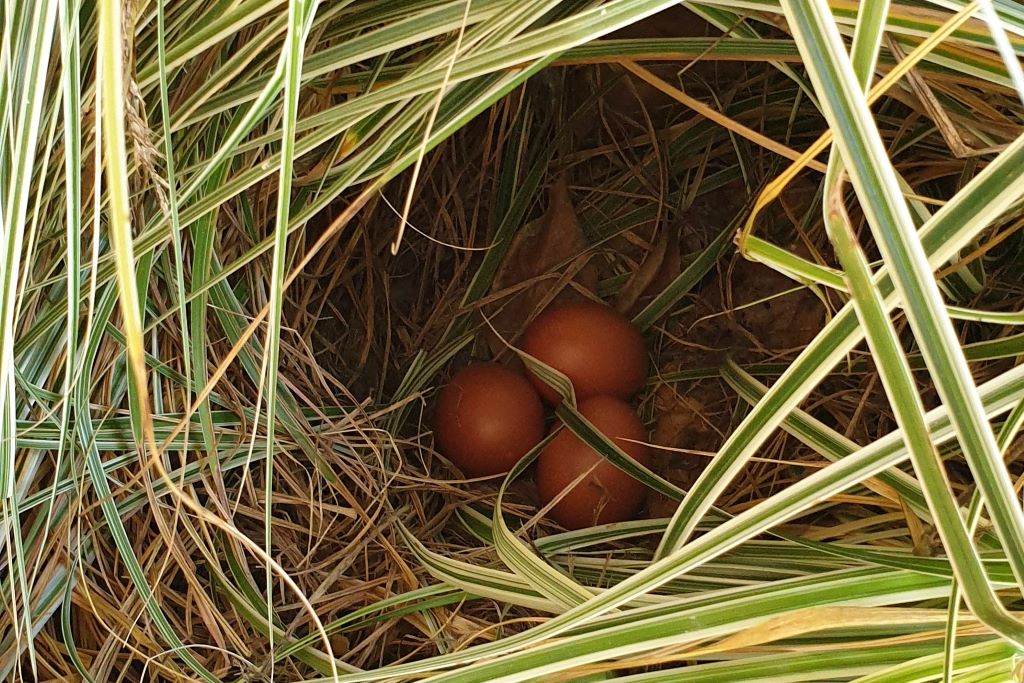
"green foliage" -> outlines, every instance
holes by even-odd
[[[984,3],[708,0],[691,7],[727,37],[612,39],[604,37],[678,3],[667,0],[412,0],[153,2],[6,2],[0,51],[0,532],[0,678],[107,680],[114,670],[169,680],[436,681],[823,681],[1010,680],[1024,637],[1018,612],[1024,579],[1024,516],[1008,459],[1024,420],[1024,334],[968,339],[960,322],[1001,329],[1024,324],[1024,311],[988,308],[994,278],[977,253],[1014,238],[1024,197],[1024,115],[1008,50],[1024,56],[1024,14],[1014,1],[993,0],[994,22],[972,17]],[[489,499],[475,499],[431,475],[420,405],[446,365],[473,345],[506,249],[533,211],[546,173],[572,147],[571,124],[588,123],[612,84],[575,102],[546,97],[543,82],[559,65],[689,61],[746,61],[770,73],[786,92],[716,92],[731,128],[697,118],[664,136],[641,137],[634,169],[607,171],[617,187],[579,210],[594,250],[661,215],[644,180],[665,167],[680,186],[657,198],[677,207],[739,183],[757,200],[720,226],[634,314],[637,325],[666,344],[659,327],[686,308],[698,285],[730,256],[737,227],[739,252],[809,288],[837,309],[791,362],[665,370],[653,381],[674,386],[719,373],[741,406],[722,445],[688,490],[631,460],[576,412],[568,380],[526,356],[522,360],[566,397],[558,417],[603,456],[677,505],[673,517],[546,535],[514,496],[535,452],[524,458]],[[353,327],[392,292],[363,294],[350,278],[379,269],[377,246],[443,239],[440,228],[406,231],[418,187],[430,184],[433,157],[483,120],[491,159],[478,190],[456,169],[465,198],[491,193],[485,230],[465,229],[468,242],[415,265],[452,274],[453,287],[435,300],[443,326],[402,343],[416,351],[398,359],[386,324],[382,376],[358,396],[319,365],[294,325],[319,314],[301,280],[311,272],[353,294],[341,316]],[[766,136],[798,151],[818,139],[830,156],[811,220],[825,223],[837,265],[771,242],[757,220],[776,189],[758,184],[766,153],[747,132],[760,115]],[[941,544],[926,558],[902,536],[879,543],[853,532],[825,542],[802,537],[787,524],[843,495],[871,497],[934,531]],[[829,379],[877,372],[898,428],[865,444],[800,406]],[[823,458],[819,468],[745,505],[727,511],[719,502],[780,429]],[[904,129],[869,87],[878,72],[934,78],[936,108],[914,99],[916,130],[904,149],[887,148],[883,132]],[[949,153],[947,121],[955,121],[973,147],[957,185],[935,206],[901,167]],[[955,460],[978,484],[969,501],[959,499],[945,468]],[[412,193],[390,225],[373,219],[378,202],[400,191]],[[820,130],[797,118],[811,106],[821,113]],[[825,169],[812,153],[790,167]],[[927,410],[922,386],[936,388],[936,407]],[[627,276],[619,272],[600,286],[615,291]],[[982,96],[986,115],[971,116]]]

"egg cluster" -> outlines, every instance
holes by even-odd
[[[648,360],[641,335],[627,319],[603,304],[583,300],[551,307],[539,315],[524,333],[521,348],[527,354],[565,375],[572,382],[579,414],[630,457],[647,467],[650,457],[644,425],[628,402],[647,378]],[[470,477],[480,477],[505,473],[544,437],[544,403],[557,407],[562,397],[538,377],[528,372],[526,377],[495,363],[474,363],[459,371],[438,395],[434,437],[441,452]],[[558,499],[548,514],[563,526],[572,529],[627,520],[635,516],[645,499],[646,487],[601,456],[569,430],[565,428],[545,446],[536,463],[536,483],[540,500],[546,505]]]

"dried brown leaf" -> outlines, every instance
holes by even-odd
[[[543,218],[526,225],[518,232],[492,285],[491,293],[512,292],[509,297],[500,299],[487,314],[493,328],[505,341],[514,342],[529,320],[553,300],[567,296],[566,286],[573,282],[582,289],[592,291],[596,288],[596,271],[588,266],[589,256],[584,253],[588,247],[571,200],[565,178],[560,175],[549,190],[549,204]],[[488,333],[488,343],[495,354],[500,353],[506,346],[492,331]],[[561,264],[569,263],[560,273],[554,270]]]
[[[654,239],[653,244],[640,266],[617,294],[614,305],[617,310],[630,317],[640,309],[651,298],[656,296],[674,281],[680,272],[681,264],[681,237],[678,225],[677,228],[661,230]]]
[[[614,300],[613,307],[620,312],[627,313],[632,309],[642,294],[646,291],[659,273],[667,252],[669,240],[667,231],[661,229],[656,236],[651,249],[647,251],[645,258],[626,283],[621,287]]]

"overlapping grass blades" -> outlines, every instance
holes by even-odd
[[[0,407],[0,677],[108,679],[116,666],[140,678],[152,670],[169,680],[236,680],[257,675],[298,680],[532,681],[624,669],[626,681],[710,680],[1007,680],[1024,641],[1016,611],[1024,572],[1024,516],[1003,459],[1024,423],[1024,365],[1005,362],[977,386],[968,365],[1024,355],[1024,336],[1015,333],[962,344],[953,321],[1020,326],[1023,312],[943,299],[936,273],[1023,204],[1024,136],[966,117],[957,98],[939,93],[975,138],[992,144],[935,213],[895,171],[868,102],[894,95],[911,67],[951,89],[964,86],[1009,103],[1020,95],[976,2],[711,0],[693,8],[732,37],[591,41],[676,3],[665,0],[288,1],[101,3],[42,0],[6,3],[0,49]],[[445,481],[411,505],[423,481],[400,478],[402,462],[420,452],[418,402],[443,368],[475,339],[475,307],[489,290],[507,244],[525,220],[569,126],[545,141],[531,126],[545,110],[517,89],[548,65],[688,60],[697,57],[767,64],[787,87],[818,104],[833,147],[823,195],[839,269],[776,246],[757,233],[759,212],[811,157],[713,236],[634,318],[651,335],[729,252],[734,228],[749,221],[741,249],[799,282],[836,291],[845,303],[789,367],[759,366],[772,380],[766,387],[731,361],[720,372],[749,408],[689,491],[631,461],[576,414],[565,378],[535,367],[567,396],[559,418],[608,459],[680,505],[675,516],[535,538],[522,531],[505,505],[526,460],[502,484],[495,504],[439,513]],[[507,157],[496,165],[493,248],[468,274],[447,329],[379,384],[388,390],[351,400],[292,352],[288,292],[337,235],[391,244],[397,224],[362,225],[357,218],[387,185],[512,92],[495,119]],[[869,543],[804,541],[779,530],[785,523],[850,489],[873,491],[937,527],[945,551],[932,558]],[[901,428],[863,446],[798,407],[866,339]],[[296,523],[279,509],[355,520],[332,581],[365,570],[367,598],[322,620],[334,587],[303,589],[285,566],[294,557],[279,542]],[[730,516],[714,507],[736,476],[780,427],[830,461],[798,481]],[[587,234],[598,245],[655,211],[622,212],[623,198],[646,190],[628,173],[620,187],[589,207]],[[436,641],[435,655],[387,663],[365,656],[358,641],[398,624]],[[712,147],[716,126],[692,122],[665,145],[680,168]],[[964,459],[980,486],[964,510],[944,481],[938,450]],[[1024,56],[1024,14],[1013,1],[993,0],[1009,49]],[[925,413],[913,381],[913,371],[926,371],[943,404]],[[701,169],[698,191],[711,192],[744,173]],[[869,230],[852,242],[842,208],[856,200]],[[734,102],[725,120],[773,104],[772,93]],[[915,349],[906,352],[890,321],[895,310],[909,319]],[[479,627],[488,642],[450,636],[451,625]],[[570,111],[573,123],[590,116],[603,91]],[[328,207],[339,214],[319,235],[310,225]],[[302,476],[310,480],[308,502],[286,488]],[[494,622],[460,621],[476,605]],[[856,623],[832,629],[838,607]],[[881,254],[873,264],[860,251],[871,241]],[[865,95],[876,71],[893,77]],[[909,56],[884,49],[883,31]],[[686,368],[656,381],[692,380]],[[844,167],[856,195],[842,194]],[[661,537],[653,560],[644,541]]]

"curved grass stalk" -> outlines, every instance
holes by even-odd
[[[794,409],[785,419],[782,428],[826,458],[834,462],[858,450],[857,444],[800,409]],[[897,469],[878,474],[878,480],[905,502],[918,514],[927,520],[931,518],[926,502],[921,494],[920,483],[911,476]],[[737,393],[752,405],[757,403],[769,390],[731,360],[722,367],[722,377]],[[875,491],[884,496],[891,495],[888,490]],[[871,482],[865,482],[865,486],[873,489]]]
[[[120,50],[122,35],[120,10],[110,1],[100,4],[100,68],[102,101],[106,104],[102,118],[107,164],[110,222],[117,268],[117,293],[123,313],[131,382],[135,384],[132,417],[133,432],[142,450],[151,454],[149,462],[157,468],[166,484],[174,493],[177,500],[225,531],[233,533],[266,561],[298,595],[323,637],[329,653],[330,644],[317,615],[296,585],[268,555],[227,524],[218,520],[188,498],[169,479],[160,459],[152,428],[144,361],[141,310],[133,275],[135,270],[129,210],[121,58]],[[127,562],[135,584],[149,612],[155,619],[161,633],[183,660],[205,680],[215,681],[216,677],[200,664],[174,633],[155,601],[125,536],[96,454],[89,462],[93,483],[102,494],[104,512],[112,529],[122,531],[120,537],[115,533],[122,556]],[[331,659],[332,672],[336,672],[333,657]]]
[[[621,657],[722,636],[799,608],[842,603],[851,607],[887,603],[898,596],[902,600],[925,599],[948,591],[948,581],[909,573],[872,570],[856,570],[782,583],[768,596],[761,587],[719,595],[705,602],[638,609],[591,623],[581,630],[535,647],[466,666],[451,672],[437,674],[424,679],[433,683],[517,683],[532,680],[605,659]],[[359,683],[383,679],[388,668],[377,671],[340,677],[339,683]],[[431,670],[429,661],[405,666],[401,675],[421,674]],[[929,620],[940,624],[946,616],[942,610],[935,610]],[[327,683],[327,679],[318,679],[307,683]],[[400,667],[393,667],[390,674],[397,675]],[[459,654],[464,661],[471,650]]]
[[[5,22],[15,21],[14,27],[4,27],[0,65],[5,70],[0,80],[0,93],[7,98],[0,124],[0,160],[6,167],[0,175],[0,347],[0,551],[5,552],[9,573],[3,600],[17,617],[11,620],[15,638],[26,643],[32,675],[38,674],[34,644],[32,599],[23,543],[23,535],[15,477],[16,467],[15,426],[20,410],[15,397],[15,363],[14,344],[19,302],[19,285],[22,281],[22,255],[31,189],[29,182],[38,152],[48,59],[55,30],[56,0],[47,0],[6,13]],[[23,44],[13,38],[21,31],[30,38]]]
[[[844,293],[848,293],[841,271],[818,264],[798,255],[792,253],[756,236],[750,235],[745,238],[745,255],[785,275],[801,282],[819,284]],[[988,311],[946,304],[946,310],[952,319],[1013,326],[1024,325],[1024,311]]]
[[[956,627],[958,622],[959,608],[962,592],[962,587],[958,581],[954,581],[949,601],[949,614],[944,651],[945,673],[944,678],[949,680],[957,650],[956,643]],[[999,446],[1002,453],[1006,453],[1012,442],[1024,426],[1024,401],[1018,403],[1001,427],[998,437]],[[966,522],[969,532],[974,535],[983,511],[982,500],[979,491],[975,490],[967,510]]]
[[[869,104],[873,104],[898,83],[909,71],[968,21],[976,7],[975,1],[955,16],[951,17],[934,31],[877,83],[871,87],[867,95]],[[757,218],[764,209],[781,194],[801,170],[808,166],[810,161],[826,150],[834,141],[834,132],[830,128],[810,145],[799,161],[792,163],[760,193],[753,209],[737,240],[741,253],[745,253],[747,239],[752,234]]]
[[[133,432],[137,439],[150,423],[143,354],[142,323],[140,304],[134,279],[135,261],[132,249],[125,140],[123,72],[121,55],[122,45],[121,8],[111,0],[105,0],[99,4],[99,43],[100,47],[98,76],[102,107],[101,126],[97,124],[97,149],[102,136],[108,184],[111,237],[117,259],[117,290],[125,323],[129,363],[134,381],[138,387],[139,410],[133,410]],[[204,680],[215,683],[216,679],[184,646],[154,599],[121,524],[116,508],[111,501],[102,503],[105,516],[141,598],[161,634],[173,648],[180,648],[182,659]],[[105,502],[110,500],[110,491],[102,472],[99,455],[97,451],[88,460],[93,483]],[[88,405],[88,397],[81,394],[87,387],[80,385],[81,405]],[[107,296],[112,309],[113,296]]]
[[[771,654],[729,661],[698,664],[685,668],[686,683],[717,683],[721,681],[763,681],[767,675],[779,680],[798,681],[844,680],[859,675],[855,683],[894,683],[898,681],[919,680],[932,675],[938,669],[932,643],[908,645],[864,643],[861,648],[836,650],[824,655],[820,652]],[[1003,674],[1008,675],[1008,660],[1013,654],[1013,648],[1000,641],[990,641],[967,646],[958,651],[956,669],[966,672],[974,671],[979,665],[994,664],[1001,665]],[[680,674],[679,670],[669,669],[617,677],[618,683],[676,683]],[[906,678],[895,678],[904,671]]]
[[[493,543],[500,559],[529,585],[565,610],[584,603],[592,596],[592,592],[577,583],[570,577],[560,572],[538,556],[507,527],[502,512],[502,502],[509,483],[522,475],[553,437],[551,434],[523,457],[506,476],[499,489],[492,516],[492,533]]]
[[[737,472],[768,436],[815,386],[864,338],[851,304],[847,304],[825,326],[813,342],[804,350],[727,439],[715,459],[704,471],[680,507],[661,544],[660,552],[662,556],[681,545]],[[923,245],[932,268],[946,262],[992,221],[1016,203],[1024,190],[1024,135],[1013,143],[922,226],[920,233]],[[882,293],[887,312],[895,307],[896,299],[888,271],[883,268],[873,276]]]
[[[995,595],[948,483],[941,459],[929,436],[924,420],[924,408],[914,382],[909,364],[900,347],[897,335],[886,315],[881,297],[871,280],[871,274],[864,256],[854,238],[852,228],[842,208],[841,185],[838,181],[843,167],[837,163],[828,175],[833,186],[828,221],[830,238],[847,275],[855,307],[861,320],[898,423],[905,434],[911,457],[938,531],[972,611],[988,626],[1019,646],[1024,646],[1024,623],[1010,615]]]
[[[935,11],[924,10],[908,2],[894,2],[886,20],[885,30],[912,36],[926,35],[933,32],[942,22],[945,14]],[[855,24],[862,5],[858,0],[829,0],[829,19],[848,34]],[[998,15],[1012,33],[1011,42],[1018,53],[1024,51],[1024,18],[1011,2],[1001,0]],[[973,47],[982,47],[990,50],[996,47],[986,25],[978,18],[963,27],[956,34],[957,40]],[[716,6],[722,5],[778,15],[784,15],[784,3],[780,0],[704,0],[705,4]],[[960,12],[973,3],[966,0],[926,0],[934,4],[940,4],[951,10]]]
[[[260,388],[266,392],[266,447],[264,461],[264,543],[267,562],[265,567],[266,579],[265,590],[268,645],[272,653],[274,648],[273,609],[274,584],[270,555],[273,547],[272,530],[272,503],[274,496],[274,439],[276,419],[281,322],[287,253],[288,224],[292,199],[292,180],[294,160],[295,128],[298,116],[298,101],[304,48],[318,4],[317,0],[289,1],[286,49],[282,54],[283,96],[282,138],[277,196],[277,206],[269,298],[268,329],[261,375],[267,382]],[[311,610],[314,621],[322,637],[330,662],[332,675],[338,676],[330,640],[315,612]]]
[[[792,27],[801,40],[811,76],[822,96],[825,113],[836,132],[836,142],[892,278],[939,395],[950,410],[958,431],[958,440],[983,495],[998,534],[1015,569],[1019,581],[1024,585],[1024,513],[1018,504],[991,427],[984,416],[967,363],[943,303],[924,248],[914,229],[911,217],[861,91],[853,92],[848,86],[857,83],[837,32],[820,0],[815,0],[809,11],[784,3]],[[911,410],[910,396],[896,386],[896,369],[893,365],[888,374],[887,389],[900,394],[890,396],[894,410],[903,411],[902,419],[911,420],[921,409]],[[924,441],[918,444],[915,465],[926,467]],[[844,237],[839,225],[833,225],[833,241]],[[942,521],[937,519],[941,531],[959,534],[959,529],[946,529]],[[855,277],[848,269],[855,261],[848,251],[847,278]],[[866,305],[866,287],[861,293],[860,307]],[[907,369],[905,390],[913,386]],[[881,334],[875,334],[874,344],[882,343]],[[893,336],[890,351],[899,348]],[[914,426],[924,436],[923,425]],[[982,587],[976,583],[964,591]],[[884,311],[879,297],[879,315]],[[918,474],[923,478],[926,472],[919,469]]]
[[[499,643],[477,646],[462,652],[432,658],[428,663],[390,666],[346,680],[371,681],[421,673],[425,670],[436,670],[522,650],[556,637],[661,586],[764,532],[822,500],[906,460],[908,455],[899,432],[893,432],[835,464],[814,473],[773,497],[721,524],[668,557],[654,563],[589,601],[524,633],[508,637]],[[1013,408],[1024,394],[1024,366],[1019,366],[982,386],[982,391],[989,414],[994,416]],[[929,411],[926,418],[933,443],[940,444],[955,438],[955,433],[944,407]],[[472,594],[475,571],[455,584]],[[499,581],[492,589],[501,591],[503,584]]]

